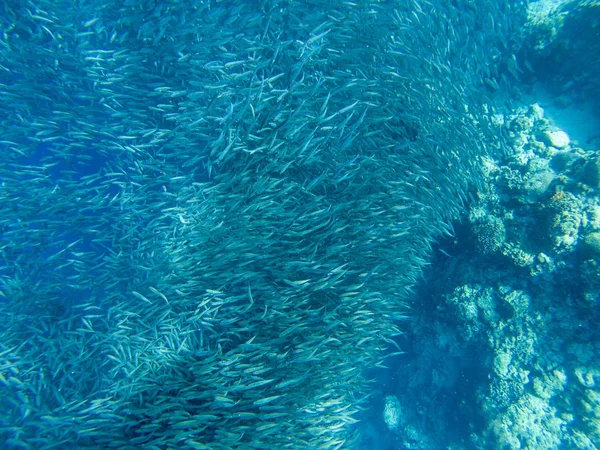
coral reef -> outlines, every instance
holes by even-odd
[[[437,449],[444,445],[462,449],[593,449],[600,445],[600,340],[597,324],[600,320],[600,191],[593,176],[598,155],[597,148],[580,148],[549,120],[540,105],[534,104],[514,110],[504,118],[510,143],[505,152],[490,156],[485,163],[486,180],[454,238],[441,242],[432,267],[414,305],[419,314],[403,341],[407,354],[404,363],[394,366],[396,377],[404,382],[388,390],[403,403],[428,412],[421,416],[405,415],[404,428],[395,431],[402,448]],[[451,429],[462,429],[451,443],[436,440],[436,436],[452,437]],[[561,138],[560,150],[552,138]],[[464,421],[458,426],[456,416]]]

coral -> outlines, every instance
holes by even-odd
[[[593,256],[600,256],[600,232],[593,232],[586,234],[583,238],[584,248]]]
[[[577,152],[572,149],[564,150],[558,151],[553,154],[551,158],[550,165],[555,172],[566,172],[572,169],[575,164],[582,160],[581,159]]]
[[[581,416],[584,423],[589,437],[597,441],[600,435],[600,392],[596,389],[585,389],[580,399],[578,407],[578,411]]]
[[[555,407],[551,406],[545,401],[533,395],[525,394],[517,403],[511,404],[507,410],[502,416],[503,423],[512,424],[510,434],[518,439],[519,446],[514,448],[531,450],[556,448],[560,445],[562,434],[562,429],[567,423],[561,418],[559,413]]]
[[[508,243],[503,247],[502,252],[503,254],[511,259],[516,266],[520,267],[524,267],[528,266],[532,264],[534,260],[534,256],[520,248],[516,245],[512,243]]]
[[[570,142],[570,138],[564,131],[560,130],[546,130],[544,133],[544,137],[547,145],[552,146],[556,148],[563,149],[569,146]]]
[[[600,188],[600,157],[593,157],[585,164],[582,176],[582,181],[587,184],[595,188]]]
[[[561,369],[556,369],[553,371],[534,378],[533,381],[533,392],[539,397],[545,400],[549,400],[556,395],[564,391],[568,381],[566,373]]]
[[[600,342],[597,336],[597,324],[600,320],[600,201],[597,183],[600,177],[597,149],[581,148],[556,126],[539,105],[535,104],[503,115],[502,121],[509,139],[504,153],[490,155],[484,162],[485,183],[479,190],[451,253],[453,258],[432,268],[428,316],[420,320],[408,340],[415,340],[414,349],[420,356],[414,366],[422,367],[417,375],[408,374],[413,391],[426,389],[422,396],[412,395],[411,402],[422,404],[432,397],[440,399],[460,382],[452,375],[468,360],[476,367],[467,373],[479,373],[478,383],[473,383],[475,397],[463,399],[467,419],[474,410],[482,422],[471,421],[471,442],[476,448],[521,449],[537,450],[555,448],[594,449],[600,446]],[[565,14],[546,23],[560,25],[566,18]],[[556,36],[560,38],[561,27],[557,27]]]
[[[583,261],[580,267],[580,271],[581,289],[582,297],[585,301],[588,307],[594,310],[600,303],[600,264],[596,258]]]
[[[600,230],[600,206],[596,204],[590,204],[586,209],[586,221],[585,225],[589,227],[594,230]]]
[[[529,295],[524,292],[520,290],[513,290],[504,295],[503,298],[504,302],[509,305],[511,309],[516,317],[520,317],[524,316],[527,312],[529,308],[530,303],[530,299]]]
[[[575,377],[581,385],[587,388],[600,387],[600,370],[599,368],[584,366],[577,366],[573,372]]]
[[[526,169],[526,174],[523,178],[523,182],[520,188],[521,193],[518,197],[523,203],[534,204],[538,202],[540,198],[544,195],[554,180],[556,175],[549,166],[548,161],[542,158],[534,157],[528,161]]]
[[[554,246],[554,250],[558,252],[572,250],[577,241],[580,227],[583,215],[582,204],[576,196],[568,192],[559,190],[550,198],[546,205],[545,211],[547,215],[547,234]]]
[[[390,430],[395,430],[399,425],[401,421],[401,406],[400,402],[397,397],[392,395],[388,395],[385,399],[385,404],[383,414],[383,419],[385,423]]]
[[[511,363],[512,359],[511,353],[507,352],[500,352],[496,354],[493,363],[493,371],[495,375],[501,378],[507,378],[511,377],[510,368]]]
[[[475,239],[475,248],[483,254],[491,254],[500,250],[506,239],[506,232],[505,227],[501,219],[492,215],[487,215],[471,224],[472,232]]]

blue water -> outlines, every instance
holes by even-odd
[[[598,443],[598,250],[600,241],[597,136],[592,134],[555,149],[544,133],[560,126],[551,113],[584,108],[591,120],[597,110],[600,8],[590,2],[556,7],[533,19],[522,2],[418,1],[272,1],[30,2],[10,1],[0,6],[0,380],[0,445],[9,449],[76,448],[352,448],[367,449],[594,448]],[[541,88],[552,101],[543,120],[531,105]],[[488,157],[485,177],[479,169],[482,156]]]

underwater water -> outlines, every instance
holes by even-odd
[[[509,449],[596,448],[600,440],[600,384],[598,320],[600,295],[600,131],[599,124],[600,4],[593,1],[433,1],[205,0],[91,1],[8,0],[0,5],[0,413],[0,447],[10,449],[123,448],[166,449]]]

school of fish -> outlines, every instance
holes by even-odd
[[[495,110],[495,94],[519,75],[514,55],[524,7],[518,0],[360,0],[335,2],[319,0],[118,0],[77,2],[70,0],[6,0],[0,6],[0,203],[0,441],[15,449],[113,448],[128,449],[352,449],[357,440],[357,417],[370,393],[365,371],[401,351],[394,342],[408,313],[405,302],[427,261],[433,239],[450,231],[478,178],[479,156],[502,140],[490,119]]]

